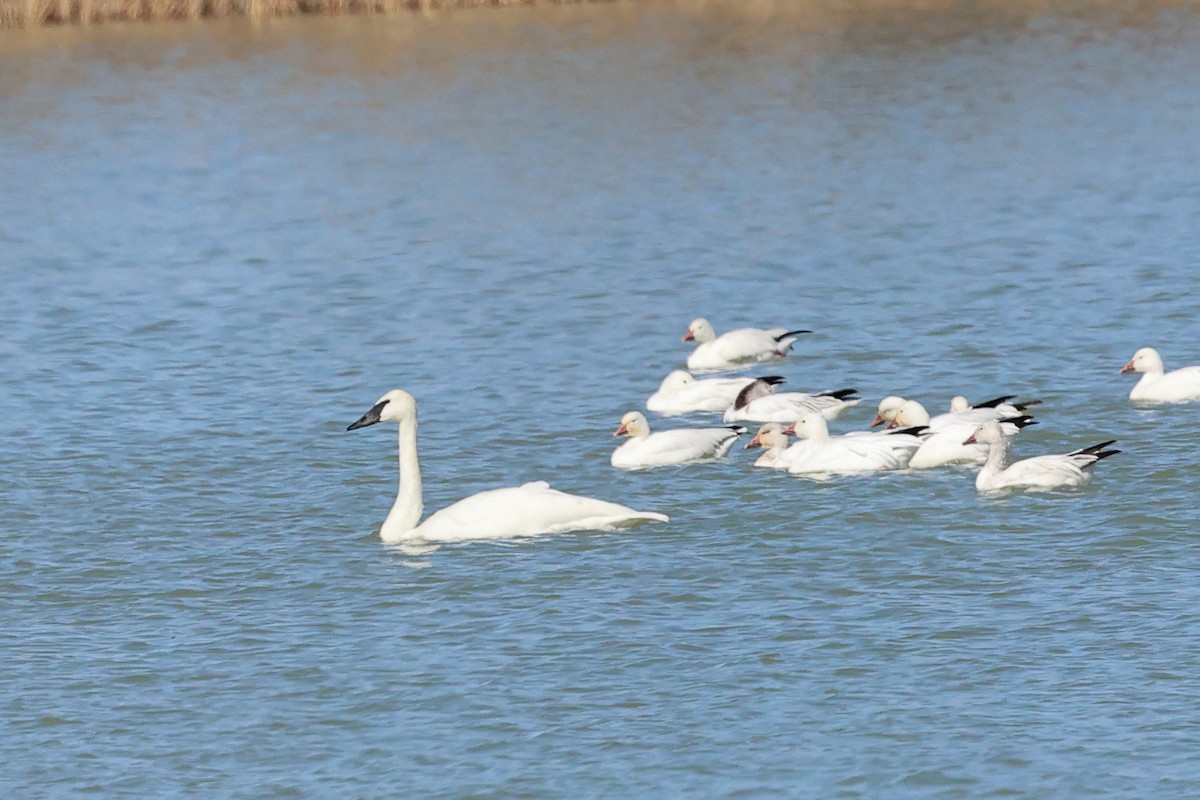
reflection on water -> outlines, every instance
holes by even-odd
[[[1156,345],[1170,364],[1196,363],[1194,266],[1200,259],[1200,17],[1194,4],[684,2],[680,0],[436,13],[0,31],[0,367],[1,649],[6,657],[0,783],[22,796],[201,794],[223,796],[466,796],[1147,796],[1187,796],[1195,785],[1197,572],[1192,409],[1133,409],[1120,368],[1138,346]],[[812,482],[755,470],[743,450],[722,464],[624,474],[609,468],[613,427],[686,358],[682,327],[701,314],[721,328],[779,324],[815,330],[778,371],[795,391],[854,386],[867,400],[834,427],[864,427],[882,394],[909,394],[940,410],[951,396],[1015,393],[1045,401],[1013,454],[1031,456],[1117,437],[1122,452],[1084,493],[980,500],[963,470]],[[429,509],[484,489],[530,481],[670,513],[671,524],[627,533],[395,550],[376,536],[396,488],[395,433],[348,437],[344,425],[390,387],[409,388],[421,402],[421,454]]]

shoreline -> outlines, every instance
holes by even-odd
[[[548,5],[574,5],[615,0],[0,0],[0,29],[68,25],[87,25],[107,22],[218,19],[232,17],[262,18],[313,15],[367,14],[406,12],[410,13],[459,8]]]

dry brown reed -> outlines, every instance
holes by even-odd
[[[251,17],[403,11],[420,11],[444,8],[517,5],[536,5],[538,0],[0,0],[0,27],[22,27],[50,24],[81,23],[85,24],[117,20],[187,19],[205,17],[246,16]],[[585,0],[541,0],[559,4],[580,2]]]

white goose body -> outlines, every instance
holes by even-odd
[[[949,410],[951,414],[958,414],[973,410],[992,409],[997,419],[1016,417],[1026,413],[1030,406],[1041,404],[1040,400],[1017,402],[1012,402],[1016,396],[1012,395],[1001,396],[978,404],[971,404],[966,397],[959,395],[951,399]]]
[[[794,392],[774,393],[774,385],[783,381],[774,375],[753,380],[741,390],[732,404],[725,410],[723,421],[727,423],[742,421],[791,423],[807,411],[814,411],[821,414],[826,420],[836,419],[847,409],[858,405],[861,400],[852,396],[856,390],[850,389],[813,394]]]
[[[1157,402],[1170,403],[1200,400],[1200,366],[1189,366],[1166,373],[1161,356],[1155,349],[1147,347],[1138,350],[1131,359],[1120,371],[1122,373],[1134,371],[1142,374],[1141,378],[1135,385],[1129,395],[1129,400],[1137,402]]]
[[[900,427],[927,426],[930,431],[907,465],[912,469],[927,469],[952,464],[982,464],[987,460],[988,446],[984,444],[966,444],[965,441],[985,419],[976,421],[963,416],[966,412],[938,416],[949,418],[941,420],[941,424],[935,428],[927,412],[918,401],[905,401],[894,416],[892,424]],[[1030,417],[1023,415],[1018,411],[1016,416],[1000,422],[1001,429],[1007,437],[1015,436],[1021,428],[1037,423]]]
[[[391,543],[413,540],[440,542],[520,537],[579,530],[614,530],[652,521],[668,522],[667,515],[633,510],[623,505],[553,490],[544,482],[528,483],[520,486],[486,491],[470,496],[434,513],[422,524],[423,501],[417,447],[417,413],[415,400],[403,390],[392,390],[379,399],[377,403],[347,430],[352,430],[384,421],[399,423],[400,484],[396,499],[380,531],[383,541]]]
[[[682,341],[695,341],[699,344],[686,360],[688,369],[694,371],[710,371],[732,369],[749,364],[785,358],[799,335],[811,332],[806,330],[789,330],[785,328],[764,329],[746,328],[730,331],[718,337],[707,319],[697,318],[690,325]]]
[[[720,412],[730,407],[736,399],[740,391],[757,379],[750,377],[696,379],[686,371],[676,370],[665,377],[656,392],[649,397],[646,404],[647,410],[667,416],[698,412]]]
[[[1085,486],[1092,478],[1091,468],[1100,460],[1121,451],[1104,449],[1116,442],[1112,440],[1065,454],[1045,455],[1021,460],[1005,465],[1010,438],[1003,434],[997,421],[989,421],[979,426],[975,432],[966,442],[987,444],[990,449],[987,459],[976,478],[975,485],[979,492],[990,492],[1008,490],[1046,491]]]
[[[912,456],[921,445],[921,438],[904,430],[895,430],[830,437],[825,419],[818,414],[809,412],[799,418],[791,430],[802,439],[786,450],[782,456],[792,474],[835,474],[902,469],[907,466]]]
[[[637,411],[625,414],[613,436],[628,436],[628,440],[615,449],[611,457],[612,466],[622,469],[637,469],[709,461],[725,457],[744,428],[695,428],[668,430],[652,433],[644,416]]]

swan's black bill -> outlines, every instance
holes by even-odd
[[[380,417],[383,408],[390,401],[384,400],[378,403],[365,413],[356,421],[347,427],[347,431],[350,431],[369,426],[377,423],[381,421]]]

